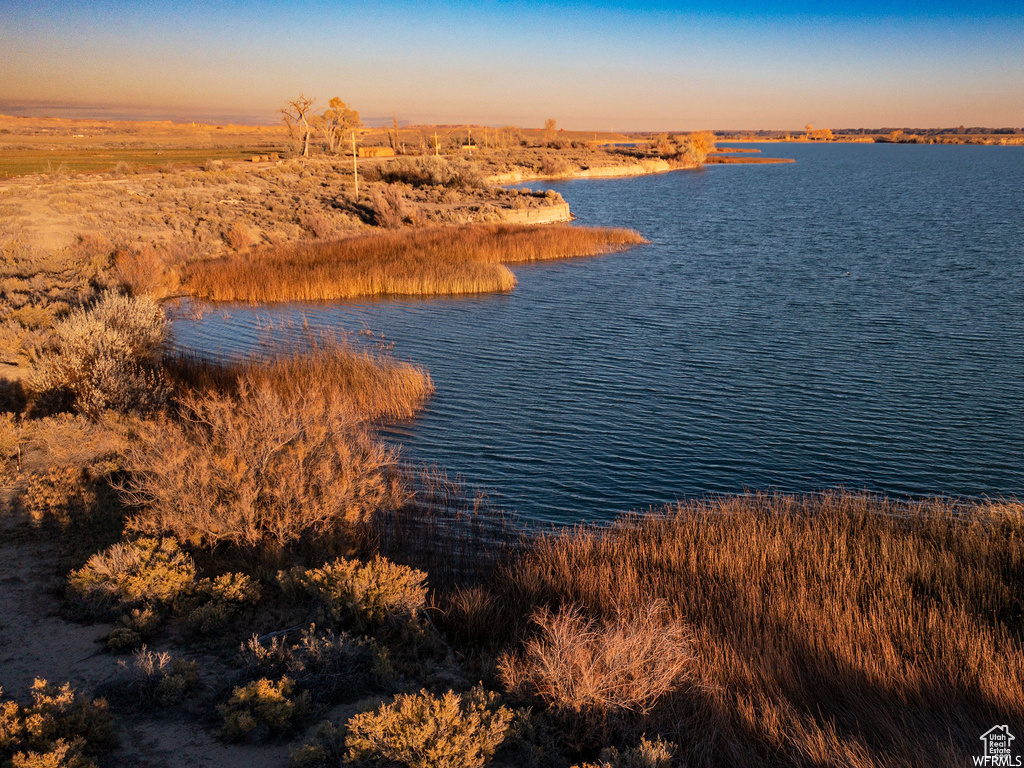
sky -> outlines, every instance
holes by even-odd
[[[740,2],[702,0],[684,3],[595,0],[588,2],[319,2],[111,0],[0,0],[0,113],[273,123],[283,102],[301,93],[325,102],[337,95],[367,118],[396,115],[405,123],[465,123],[538,127],[549,117],[567,129],[594,130],[802,129],[807,122],[819,127],[1024,127],[1024,0],[884,0]]]

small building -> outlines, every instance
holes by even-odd
[[[390,147],[377,146],[358,147],[358,157],[364,158],[394,157],[395,155],[394,149]]]

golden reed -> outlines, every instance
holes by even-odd
[[[619,251],[646,241],[640,234],[627,229],[588,228],[565,225],[536,226],[501,224],[477,224],[376,233],[322,242],[306,242],[213,260],[190,263],[184,268],[182,283],[186,291],[198,297],[218,301],[266,302],[300,300],[323,300],[402,295],[451,295],[512,290],[516,282],[506,263],[595,255]]]

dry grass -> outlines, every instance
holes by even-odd
[[[556,612],[543,608],[536,612],[533,619],[539,630],[538,636],[528,639],[522,653],[506,654],[500,661],[501,678],[507,689],[518,696],[534,697],[550,706],[560,717],[568,739],[579,747],[607,739],[648,714],[663,697],[679,689],[692,675],[695,664],[688,630],[679,620],[671,616],[662,602],[621,611],[614,619],[599,622],[588,618],[576,607],[567,607]]]
[[[645,241],[640,235],[630,230],[563,226],[471,225],[438,229],[421,229],[354,237],[328,242],[305,243],[266,250],[253,255],[192,263],[186,268],[182,285],[194,295],[213,300],[259,302],[294,300],[325,300],[388,295],[447,295],[511,290],[516,280],[505,263],[590,255],[618,251]]]
[[[71,396],[74,408],[79,412],[96,417],[108,409],[123,412],[146,412],[160,407],[166,398],[166,390],[154,361],[159,359],[168,328],[166,317],[160,307],[149,297],[131,298],[109,291],[88,309],[78,311],[55,327],[52,345],[41,358],[30,381],[37,392],[58,397],[63,391]]]
[[[167,370],[180,387],[213,392],[237,392],[240,385],[252,390],[266,386],[283,399],[293,401],[312,392],[343,405],[358,419],[407,419],[418,413],[435,389],[425,368],[359,348],[346,336],[328,332],[315,333],[307,328],[294,329],[283,328],[279,331],[290,339],[287,344],[274,346],[260,356],[239,362],[213,362],[200,359],[180,358],[168,362]]]
[[[123,490],[126,499],[139,510],[130,526],[144,533],[170,533],[183,542],[199,545],[231,544],[273,554],[294,543],[314,539],[320,552],[336,551],[342,547],[352,527],[362,523],[379,509],[400,505],[406,496],[396,469],[396,455],[366,432],[345,405],[312,392],[292,400],[282,398],[269,385],[252,391],[242,387],[237,397],[219,394],[189,395],[183,398],[181,418],[176,422],[164,417],[142,425],[138,440],[125,451],[124,466],[129,475]]]
[[[211,160],[230,160],[247,159],[255,152],[267,152],[266,147],[257,148],[212,147],[206,148],[160,149],[107,148],[103,149],[55,150],[48,148],[35,148],[8,150],[0,158],[0,178],[14,177],[32,174],[69,174],[118,170],[128,167],[135,169],[155,168],[172,164],[195,165]]]
[[[589,621],[610,622],[624,609],[662,599],[693,631],[694,684],[662,699],[642,724],[649,735],[657,733],[678,743],[688,764],[731,765],[963,765],[977,751],[977,737],[995,723],[1020,722],[1024,715],[1024,523],[1017,505],[986,505],[960,510],[939,501],[923,508],[837,493],[819,497],[752,495],[683,504],[661,516],[631,518],[610,529],[586,529],[542,538],[511,564],[481,618],[494,639],[522,635],[525,619],[539,606],[576,605]]]

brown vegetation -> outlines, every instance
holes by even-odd
[[[77,312],[117,281],[142,291],[169,289],[162,272],[212,298],[257,300],[503,289],[514,282],[504,263],[617,250],[642,240],[633,232],[489,225],[331,240],[340,232],[365,229],[360,210],[381,227],[423,217],[422,201],[444,207],[477,193],[515,206],[534,197],[482,190],[462,162],[400,162],[390,185],[355,201],[339,192],[346,175],[328,160],[243,171],[214,166],[128,182],[85,213],[96,225],[145,223],[145,241],[82,237],[45,252],[24,245],[36,234],[3,221],[3,330],[69,390],[89,382],[72,404],[81,414],[36,419],[32,392],[7,393],[17,412],[0,417],[0,470],[13,484],[3,510],[23,513],[38,544],[52,538],[73,553],[62,563],[68,613],[119,622],[107,635],[107,649],[119,653],[147,641],[192,642],[204,665],[141,649],[114,705],[116,715],[190,702],[184,712],[208,723],[222,715],[225,740],[293,733],[309,710],[372,692],[402,695],[346,712],[348,730],[327,726],[300,756],[309,765],[337,765],[347,758],[421,765],[559,765],[596,760],[600,768],[665,768],[673,758],[691,765],[961,766],[978,750],[976,737],[994,724],[1024,719],[1024,509],[1018,504],[897,503],[838,492],[814,497],[750,495],[686,503],[603,527],[534,534],[520,530],[441,476],[404,468],[373,432],[372,419],[408,417],[428,398],[432,386],[424,370],[364,351],[344,338],[306,337],[292,349],[226,365],[179,360],[160,368],[161,318],[142,303],[106,296],[89,312]],[[109,747],[112,721],[104,703],[40,681],[30,703],[0,702],[0,759],[20,766],[89,765]],[[549,136],[503,131],[494,139],[508,145],[531,140],[529,169],[572,170],[588,151],[551,129]],[[133,391],[159,395],[145,410],[106,386],[122,380],[115,362],[133,359],[153,377],[130,378]],[[90,189],[68,184],[46,201],[56,213],[88,209]],[[19,590],[31,570],[20,565],[4,574],[4,584]],[[285,189],[302,201],[263,211]],[[182,241],[172,249],[149,241],[154,231]],[[514,712],[474,679],[504,692]],[[29,204],[15,216],[32,223],[39,212]],[[658,150],[678,154],[679,142],[668,137]],[[133,507],[128,527],[117,498]]]
[[[1024,570],[1024,510],[1018,505],[982,505],[961,509],[939,501],[920,507],[834,492],[821,497],[753,495],[682,504],[659,515],[630,517],[610,529],[583,530],[541,538],[510,566],[496,593],[501,609],[486,615],[495,637],[516,631],[494,621],[497,614],[509,621],[545,605],[573,604],[594,621],[612,621],[625,608],[660,599],[693,630],[694,683],[663,699],[643,722],[648,734],[659,733],[678,742],[688,763],[762,765],[789,764],[916,765],[923,754],[932,766],[957,766],[976,751],[977,736],[995,723],[1024,718],[1024,598],[1019,587]],[[552,648],[542,633],[539,647]]]
[[[335,400],[359,420],[384,418],[393,419],[408,419],[421,409],[433,392],[433,384],[427,371],[421,367],[361,348],[345,335],[327,332],[315,333],[306,328],[280,330],[287,342],[275,344],[261,354],[241,361],[216,362],[188,357],[171,359],[167,364],[170,377],[178,386],[206,392],[237,393],[241,386],[252,392],[267,386],[283,400],[294,401],[312,392],[328,400]]]
[[[158,407],[166,400],[167,392],[155,363],[159,360],[167,331],[167,321],[160,307],[149,297],[133,298],[107,292],[88,310],[79,310],[55,326],[52,340],[41,353],[31,382],[36,391],[56,396],[65,392],[76,411],[95,417],[107,410],[126,412],[148,412]]]
[[[95,768],[94,758],[107,752],[115,741],[111,718],[105,700],[92,700],[75,691],[69,684],[53,685],[42,679],[36,679],[31,690],[31,703],[25,707],[11,700],[0,701],[0,759],[16,768]]]
[[[321,547],[341,546],[348,529],[372,515],[377,508],[400,505],[406,496],[396,470],[396,455],[372,438],[344,404],[311,392],[295,399],[283,398],[267,385],[254,390],[241,389],[238,398],[223,394],[185,395],[181,405],[183,417],[175,421],[165,416],[142,425],[138,440],[125,449],[124,466],[129,474],[123,493],[138,510],[131,524],[134,529],[151,534],[169,533],[186,542],[209,545],[225,542],[240,546],[276,550],[307,537],[317,536]]]
[[[371,761],[375,763],[394,763],[411,768],[482,768],[502,743],[512,718],[512,711],[501,705],[498,696],[479,687],[461,696],[451,691],[438,698],[424,690],[416,695],[399,695],[392,704],[382,706],[375,711],[358,714],[348,721],[345,745],[348,751],[346,762]]]
[[[499,663],[502,682],[510,692],[521,697],[536,698],[553,709],[563,723],[569,738],[577,748],[600,741],[605,743],[631,719],[642,721],[662,698],[678,690],[692,676],[695,665],[688,629],[678,620],[670,616],[662,603],[622,607],[613,619],[598,621],[588,618],[576,607],[567,607],[555,612],[542,607],[532,617],[539,630],[537,636],[528,639],[520,653],[506,654]],[[644,722],[639,731],[648,730]]]
[[[516,281],[504,263],[610,253],[644,241],[640,235],[630,230],[561,226],[470,225],[452,228],[416,230],[356,237],[329,242],[307,243],[265,251],[254,255],[189,264],[183,283],[194,295],[218,301],[265,301],[343,299],[364,296],[405,295],[445,295],[510,290]]]

